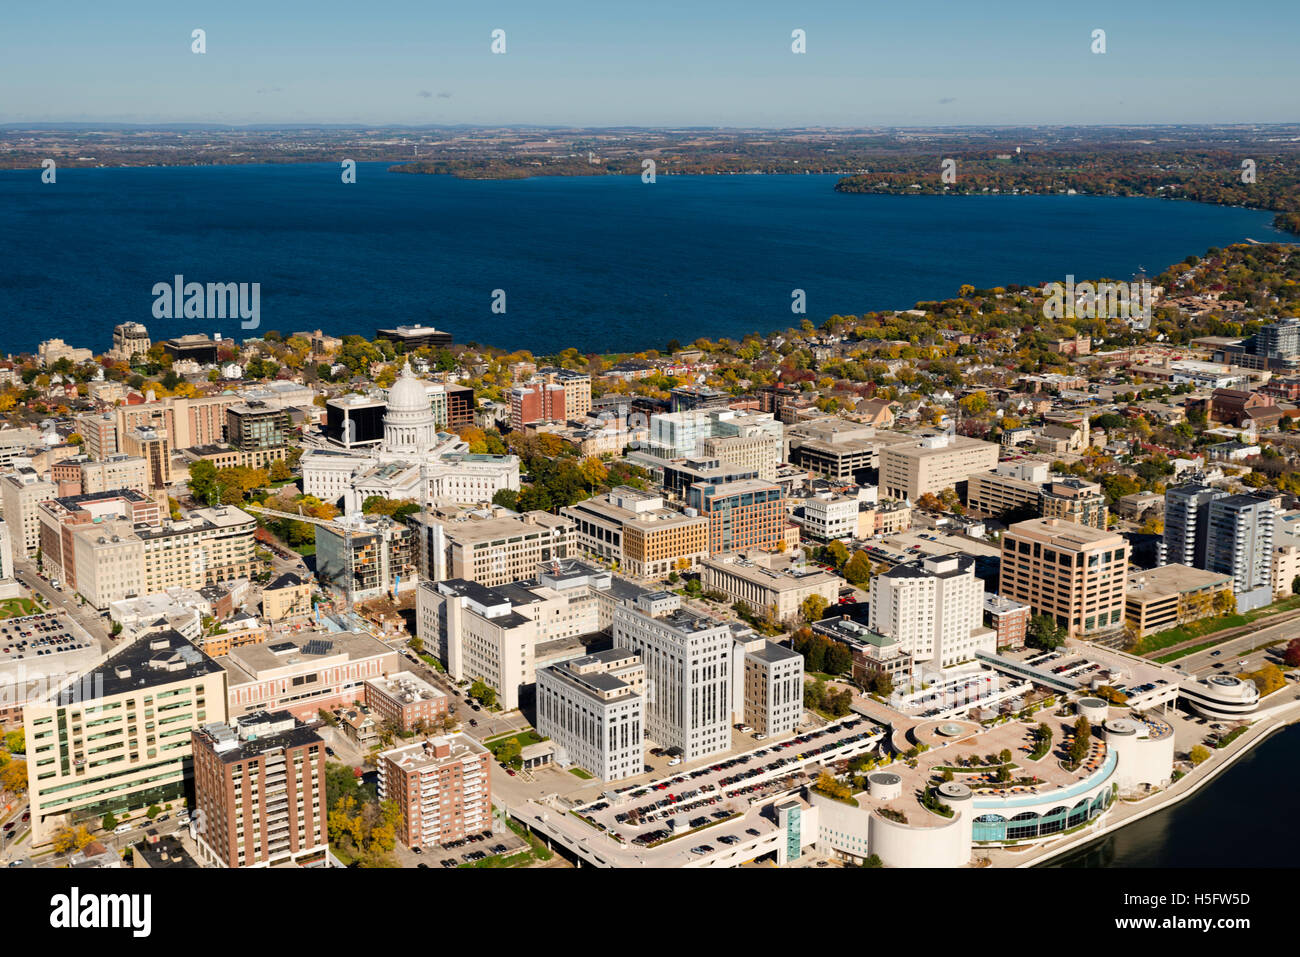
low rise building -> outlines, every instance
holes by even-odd
[[[314,586],[288,571],[265,586],[262,595],[262,614],[269,622],[277,622],[290,618],[310,615],[312,608],[311,598]]]
[[[1172,564],[1133,573],[1129,577],[1125,598],[1126,618],[1138,639],[1219,613],[1214,598],[1221,593],[1232,594],[1233,580],[1231,575],[1197,569],[1182,564]]]
[[[400,672],[386,677],[367,680],[365,684],[365,704],[384,722],[390,722],[402,733],[430,729],[450,712],[449,696],[412,672]]]
[[[277,635],[274,641],[235,647],[215,661],[224,670],[231,714],[239,715],[266,710],[286,710],[302,720],[313,718],[320,711],[365,700],[365,681],[395,674],[401,670],[401,656],[379,640],[364,632],[300,633]]]
[[[822,597],[828,605],[834,605],[838,597],[841,579],[815,566],[809,566],[787,553],[750,552],[746,553],[723,553],[705,560],[701,566],[701,581],[705,589],[725,594],[729,602],[742,602],[758,615],[782,624],[800,618],[802,602],[815,595]]]
[[[1023,646],[1032,612],[1029,604],[986,591],[983,604],[985,624],[995,631],[997,649],[1009,648],[1014,649]]]

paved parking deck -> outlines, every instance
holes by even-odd
[[[576,813],[590,822],[587,826],[632,844],[639,839],[651,843],[678,835],[671,843],[689,839],[679,836],[703,828],[711,835],[729,832],[732,827],[722,828],[720,822],[738,815],[746,817],[754,804],[808,783],[811,768],[874,749],[884,731],[867,719],[854,715],[821,728],[734,756],[724,755],[702,761],[670,777],[639,784],[626,785],[600,799],[574,808]]]

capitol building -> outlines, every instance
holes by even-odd
[[[415,501],[425,508],[442,501],[463,504],[487,503],[499,489],[520,490],[518,456],[471,454],[466,443],[455,435],[440,431],[424,381],[415,376],[407,362],[388,394],[383,423],[383,439],[377,448],[363,449],[332,447],[305,450],[301,460],[304,493],[332,503],[341,502],[344,513],[360,513],[362,503],[371,496]]]

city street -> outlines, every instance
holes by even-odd
[[[1261,646],[1280,641],[1284,644],[1292,638],[1300,637],[1300,619],[1295,619],[1262,628],[1252,633],[1233,638],[1209,648],[1171,661],[1169,665],[1188,675],[1216,672],[1230,673],[1240,670],[1255,670],[1269,659]],[[1220,662],[1224,667],[1215,668]]]

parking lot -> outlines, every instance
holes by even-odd
[[[417,850],[402,846],[398,846],[398,857],[403,867],[450,869],[475,863],[492,856],[510,856],[528,848],[528,843],[507,828],[499,833],[480,834],[442,846],[424,847]]]
[[[770,796],[807,782],[814,769],[848,754],[869,750],[882,732],[874,723],[855,715],[839,722],[738,755],[697,763],[671,777],[627,785],[612,791],[612,799],[602,798],[576,808],[577,813],[616,839],[644,846],[746,814],[751,805]]]
[[[0,619],[0,662],[23,660],[32,661],[44,656],[90,649],[94,644],[88,636],[77,627],[75,634],[67,619],[55,613],[44,613],[20,618]]]

